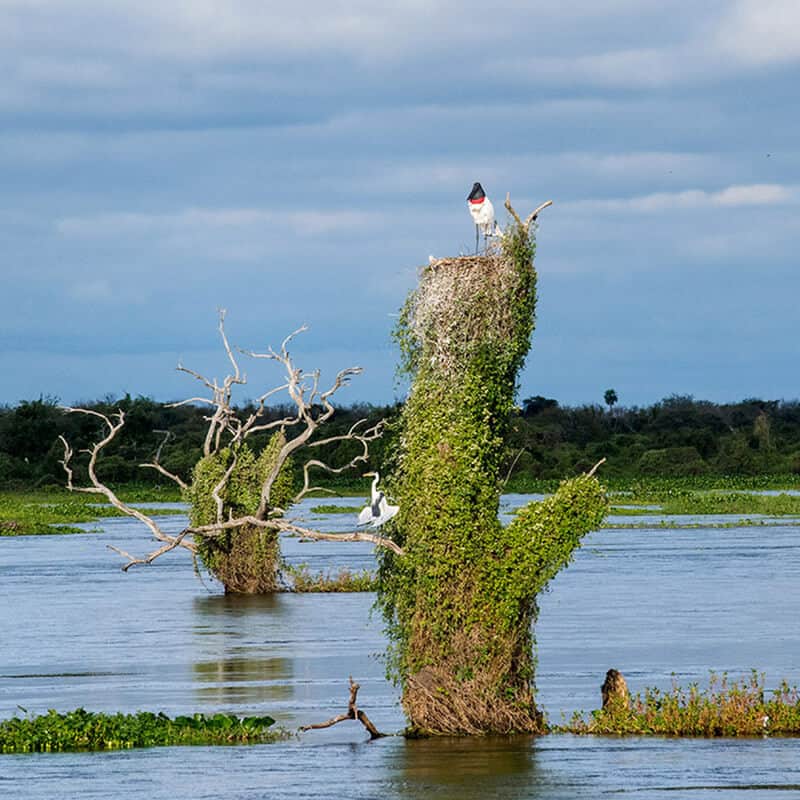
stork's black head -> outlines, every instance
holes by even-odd
[[[471,201],[480,200],[485,197],[485,193],[480,183],[479,182],[475,182],[471,191],[468,196],[467,200]]]

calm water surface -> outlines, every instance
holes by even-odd
[[[381,730],[399,731],[404,723],[395,688],[385,681],[380,656],[385,646],[380,617],[370,614],[373,595],[283,595],[273,598],[226,598],[215,584],[201,585],[183,554],[172,554],[153,567],[120,573],[118,557],[104,547],[110,543],[133,552],[145,552],[148,538],[133,521],[113,519],[85,526],[103,531],[82,536],[0,538],[0,718],[14,715],[18,705],[38,714],[49,708],[135,711],[269,713],[290,729],[344,711],[349,673],[362,683],[360,702]],[[701,741],[560,737],[407,742],[398,736],[367,743],[360,726],[347,723],[276,745],[233,748],[170,748],[111,753],[0,756],[0,798],[389,798],[591,798],[610,796],[653,798],[800,798],[800,741],[781,739]],[[681,683],[706,682],[710,669],[741,676],[754,667],[767,672],[767,685],[798,680],[800,645],[800,527],[667,530],[605,530],[590,535],[574,561],[542,599],[539,626],[539,698],[551,719],[599,705],[599,685],[610,666],[622,670],[634,691],[649,685],[670,686],[673,672]],[[315,569],[368,568],[375,564],[370,546],[359,544],[307,543],[288,538],[283,546],[289,560]],[[315,515],[304,505],[305,520],[329,530],[349,528],[349,517]],[[181,518],[164,518],[166,526],[179,530]],[[525,500],[508,495],[504,511]]]

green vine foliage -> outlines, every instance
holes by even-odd
[[[499,253],[437,261],[424,270],[418,289],[408,297],[395,332],[404,368],[413,378],[412,390],[401,419],[400,453],[391,488],[401,507],[392,535],[406,550],[405,556],[383,553],[379,579],[379,597],[392,641],[390,666],[403,687],[403,704],[414,731],[468,734],[542,730],[543,722],[535,706],[532,625],[536,611],[536,596],[570,559],[582,536],[600,525],[608,507],[604,492],[595,478],[584,476],[563,482],[552,498],[526,506],[506,528],[498,523],[498,509],[517,375],[528,352],[536,317],[535,236],[522,226],[510,224]]]
[[[249,525],[243,526],[213,537],[195,536],[199,556],[204,566],[223,583],[228,592],[253,593],[269,593],[278,589],[278,567],[280,557],[277,532]],[[222,494],[224,519],[254,515],[259,505],[261,488],[286,440],[282,433],[275,433],[258,456],[244,443],[236,449],[236,465]],[[195,465],[192,482],[183,495],[190,506],[189,516],[192,526],[202,526],[216,521],[217,507],[212,493],[229,467],[234,454],[230,448],[224,448],[217,453],[204,457]],[[273,484],[270,497],[273,508],[287,508],[294,494],[291,462],[287,459]]]

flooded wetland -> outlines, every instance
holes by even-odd
[[[361,684],[359,704],[382,732],[398,733],[405,727],[397,688],[385,679],[381,655],[387,645],[372,594],[282,594],[271,597],[225,596],[217,585],[200,583],[184,553],[171,553],[153,566],[120,573],[118,559],[105,545],[138,552],[146,536],[133,520],[112,518],[82,526],[100,531],[86,535],[0,538],[0,718],[84,707],[94,711],[269,714],[290,731],[345,711],[349,674]],[[158,748],[102,753],[12,755],[0,756],[0,796],[20,798],[385,798],[593,798],[607,796],[654,798],[767,798],[800,796],[800,747],[796,739],[684,739],[555,735],[532,737],[411,740],[395,735],[370,743],[361,725],[346,723],[274,744],[243,747]],[[745,677],[753,667],[766,673],[766,689],[798,679],[800,596],[795,589],[800,565],[800,525],[789,520],[753,527],[660,529],[658,511],[648,511],[654,527],[603,529],[587,536],[572,565],[558,576],[542,599],[538,625],[538,700],[552,723],[600,706],[600,685],[608,668],[622,670],[633,692],[651,686],[707,684],[710,671]],[[286,537],[281,546],[288,562],[314,570],[369,569],[375,565],[371,544],[308,542]],[[309,510],[320,501],[304,501],[304,515],[322,530],[345,530],[353,521],[345,514],[318,515]],[[183,517],[162,518],[168,530],[181,530]],[[505,496],[503,510],[524,502],[523,496]],[[611,522],[630,523],[631,517],[612,517]]]

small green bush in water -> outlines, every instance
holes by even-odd
[[[535,242],[526,227],[510,224],[500,254],[441,260],[428,266],[401,313],[395,336],[402,351],[402,368],[413,377],[412,391],[402,414],[401,451],[390,491],[398,498],[401,510],[393,527],[393,537],[405,548],[405,556],[383,553],[379,579],[379,598],[392,640],[391,667],[403,685],[403,705],[415,731],[465,734],[543,730],[543,722],[534,702],[534,667],[531,625],[536,613],[536,596],[566,562],[584,534],[600,525],[607,510],[606,495],[594,477],[584,476],[562,483],[553,497],[523,509],[506,529],[497,519],[516,378],[526,356],[534,326],[536,301]]]
[[[0,722],[0,753],[55,752],[73,750],[109,750],[159,746],[249,744],[272,742],[285,737],[285,733],[273,729],[274,719],[267,716],[239,717],[227,714],[179,716],[172,719],[163,713],[139,712],[135,714],[113,714],[93,713],[80,708],[63,714],[51,710],[45,715],[29,718],[14,718]]]
[[[207,569],[224,584],[226,591],[244,593],[267,593],[278,589],[277,570],[280,556],[277,532],[248,525],[212,537],[196,536],[199,556]],[[276,433],[257,457],[246,444],[239,445],[236,451],[236,465],[221,496],[223,503],[223,519],[254,515],[259,507],[262,486],[273,467],[286,440],[282,433]],[[194,469],[192,482],[184,494],[190,506],[190,521],[193,526],[209,525],[217,520],[217,505],[212,493],[229,467],[234,454],[228,447],[199,461]],[[287,508],[293,496],[292,464],[287,459],[273,484],[270,496],[272,508]]]
[[[560,730],[581,734],[648,735],[695,737],[721,737],[778,735],[787,736],[800,736],[800,696],[796,687],[790,687],[784,680],[768,700],[765,694],[764,676],[753,671],[749,679],[729,681],[727,675],[718,676],[712,673],[709,688],[703,691],[694,683],[687,690],[675,684],[667,693],[651,688],[633,697],[629,703],[612,702],[606,708],[594,712],[588,722],[579,714],[575,715],[570,725]]]

